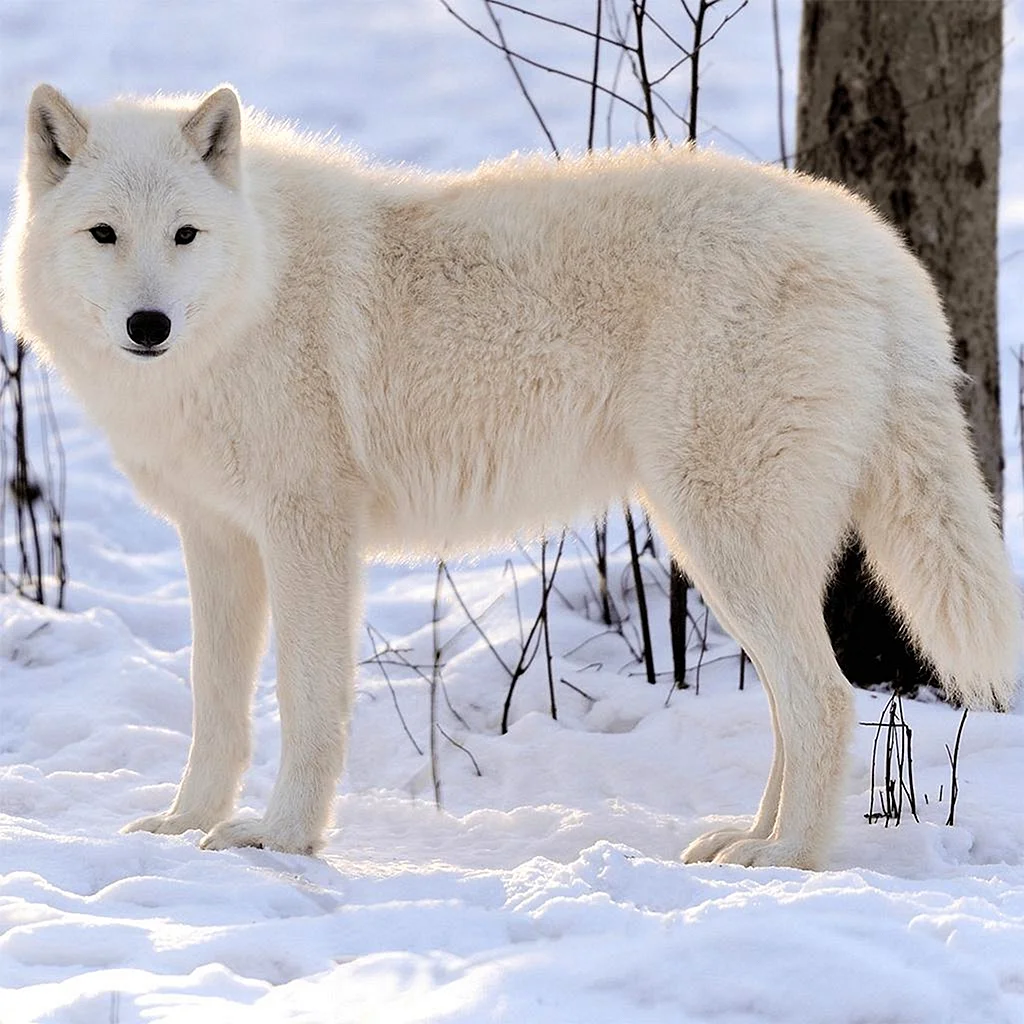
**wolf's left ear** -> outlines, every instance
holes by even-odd
[[[205,97],[200,105],[185,121],[182,127],[184,136],[197,152],[214,177],[230,187],[235,187],[239,180],[241,137],[241,110],[237,93],[229,86],[222,86]]]
[[[27,171],[30,184],[44,188],[56,185],[64,178],[73,160],[85,141],[88,130],[87,122],[58,90],[47,84],[40,84],[34,91],[29,103],[27,123]]]

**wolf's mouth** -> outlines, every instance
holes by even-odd
[[[139,348],[135,347],[121,346],[122,350],[134,356],[141,357],[154,357],[159,356],[167,352],[168,348]]]

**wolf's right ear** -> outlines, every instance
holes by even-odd
[[[32,186],[52,187],[62,180],[87,137],[88,126],[86,121],[60,92],[48,84],[40,84],[34,91],[29,103],[27,125],[27,173]]]
[[[198,153],[214,177],[230,187],[236,187],[240,176],[241,126],[241,110],[237,93],[229,86],[222,86],[205,97],[200,105],[184,122],[182,130],[186,139]]]

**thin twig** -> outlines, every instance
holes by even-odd
[[[784,98],[784,73],[782,60],[781,41],[778,0],[772,0],[772,11],[774,46],[776,63],[777,85],[777,113],[781,161],[783,168],[788,168],[787,151],[785,133]]]
[[[560,678],[560,682],[567,687],[575,692],[586,700],[592,705],[596,703],[596,699],[577,686],[573,684],[564,678]]]
[[[537,61],[507,47],[500,42],[493,39],[455,11],[447,0],[438,0],[448,12],[465,27],[492,46],[506,54],[508,59],[514,59],[548,73],[589,86],[591,83],[589,79]],[[598,90],[640,114],[645,114],[642,107],[608,88],[598,84]],[[548,139],[554,149],[553,140]]]
[[[596,23],[594,35],[594,52],[592,70],[589,113],[588,122],[587,151],[593,150],[595,128],[599,73],[602,18],[602,0],[596,0]]]
[[[564,548],[565,531],[561,536],[549,579],[542,584],[541,608],[529,632],[515,669],[510,673],[511,677],[504,704],[501,725],[501,735],[507,734],[512,698],[519,679],[530,668],[540,643],[534,643],[534,638],[544,619],[544,610],[548,601]],[[529,647],[533,644],[533,653],[528,655]]]
[[[670,565],[669,609],[670,635],[673,658],[673,673],[676,686],[681,689],[686,687],[687,655],[687,642],[686,629],[688,614],[689,581],[676,561],[672,558]]]
[[[627,532],[635,583],[642,638],[642,648],[648,684],[656,685],[656,678],[647,605],[637,545],[635,528],[630,508],[627,503],[624,507]]]
[[[487,645],[492,654],[507,673],[512,676],[512,670],[497,651],[486,632],[469,610],[458,589],[446,565],[443,571],[451,589],[468,620]]]
[[[701,634],[702,640],[695,672],[695,678],[694,691],[695,695],[699,695],[701,671],[704,661],[704,657],[707,647],[707,636],[709,617],[709,608],[706,604]]]
[[[614,628],[610,628],[602,631],[586,639],[571,649],[565,652],[563,657],[568,658],[572,657],[590,643],[607,636],[621,636],[620,630]],[[637,652],[630,652],[635,654]]]
[[[43,448],[45,471],[47,482],[47,500],[50,521],[51,565],[58,587],[56,607],[63,610],[68,574],[63,539],[63,522],[66,505],[66,459],[49,387],[49,377],[45,370],[39,374],[40,432],[43,439]],[[55,472],[50,459],[50,446],[56,451],[57,467]]]
[[[482,778],[482,772],[477,761],[471,751],[465,746],[450,735],[439,724],[437,728],[441,735],[456,747],[468,756],[472,763],[477,776]]]
[[[698,12],[696,16],[691,15],[694,27],[694,41],[691,60],[691,80],[689,114],[687,130],[687,140],[691,143],[695,143],[697,136],[697,118],[699,75],[699,62],[701,46],[701,38],[704,20],[708,7],[715,0],[699,0]]]
[[[507,559],[505,565],[504,571],[511,574],[513,582],[513,588],[520,642],[521,645],[525,642],[524,638],[522,612],[520,597],[520,590],[514,564],[511,559]]]
[[[598,576],[598,591],[602,622],[609,627],[613,624],[612,607],[608,584],[607,539],[608,534],[607,517],[595,522],[595,542],[596,564]]]
[[[423,756],[423,751],[415,739],[407,724],[406,720],[400,706],[395,689],[384,665],[377,657],[378,652],[371,628],[367,625],[367,632],[374,651],[374,657],[367,660],[376,664],[380,670],[386,682],[396,711],[403,729],[419,756]]]
[[[748,4],[750,0],[742,0],[736,8],[723,18],[722,22],[713,30],[711,34],[701,41],[700,47],[706,47],[713,41],[729,22],[739,15]],[[708,10],[716,5],[722,0],[709,0],[708,5]]]
[[[647,0],[632,0],[632,8],[636,30],[636,52],[638,68],[638,80],[644,100],[644,111],[649,139],[652,144],[657,143],[657,131],[654,113],[650,77],[648,73],[644,44],[644,19]]]
[[[566,21],[551,17],[523,7],[500,0],[487,0],[493,5],[507,9],[516,13],[560,27],[565,28],[593,39],[597,42],[606,42],[618,45],[617,41],[600,35],[601,22],[600,13],[597,19],[597,29],[593,31]],[[601,0],[597,0],[597,6],[600,11]]]
[[[909,799],[911,812],[915,820],[919,822],[916,803],[916,795],[914,781],[912,747],[912,730],[906,723],[904,718],[903,722],[905,731],[906,749],[906,761],[908,768],[906,778],[905,789]],[[901,769],[901,785],[904,777]]]
[[[945,747],[949,758],[951,769],[950,800],[949,812],[946,823],[947,826],[954,826],[955,811],[958,794],[958,763],[961,739],[968,714],[968,709],[964,709],[957,732],[953,750],[951,754],[948,745]]]
[[[441,782],[439,768],[439,753],[437,747],[437,732],[439,728],[437,709],[437,697],[439,685],[442,648],[439,637],[440,631],[440,600],[442,577],[447,571],[444,560],[440,560],[437,567],[432,619],[433,655],[433,669],[430,688],[430,756],[435,805],[439,812],[442,808]]]
[[[918,820],[913,772],[912,731],[906,722],[900,695],[895,694],[890,697],[877,722],[860,722],[864,726],[875,727],[875,736],[872,748],[869,810],[865,816],[870,823],[884,818],[886,828],[891,824],[898,827],[901,822],[904,795],[908,798],[912,816]],[[886,732],[884,775],[882,786],[876,786],[878,744],[883,728]],[[880,799],[880,809],[876,812],[874,807],[876,791]]]
[[[378,657],[362,660],[359,665],[368,665],[372,663],[409,669],[427,683],[431,683],[431,677],[426,670],[433,666],[419,666],[407,658],[403,650],[393,647],[384,635],[371,624],[367,624],[367,629],[376,633],[385,646]],[[465,728],[469,728],[467,721],[452,704],[446,683],[442,676],[441,683],[441,691],[444,697],[448,709],[456,720]],[[384,654],[393,654],[396,660],[384,659]],[[441,646],[444,652],[450,645],[450,639]]]
[[[1020,443],[1021,467],[1022,476],[1024,476],[1024,346],[1016,352],[1018,375],[1018,432]]]
[[[562,602],[566,609],[573,611],[577,611],[577,605],[556,586],[552,586],[552,592]],[[531,567],[539,574],[540,570],[539,565],[524,545],[518,544],[518,549],[520,553]],[[587,577],[588,585],[596,597],[596,592],[593,591],[593,586]],[[578,541],[578,536],[573,530],[572,534]]]
[[[664,38],[678,50],[689,56],[684,46],[647,10],[645,13],[646,20],[658,30]]]
[[[545,136],[556,159],[560,159],[560,152],[544,119],[532,98],[515,64],[512,53],[507,43],[501,24],[493,10],[492,4],[493,0],[485,0],[485,8],[498,36],[499,46],[516,80],[519,89],[534,115]]]
[[[611,84],[611,92],[613,96],[618,95],[618,86],[623,67],[628,57],[632,67],[631,49],[628,43],[627,30],[623,30],[619,22],[616,6],[612,4],[609,9],[613,28],[617,40],[618,54]],[[610,148],[612,144],[612,124],[614,108],[614,99],[608,103],[605,121],[606,145]]]
[[[542,627],[544,640],[549,690],[550,711],[552,719],[557,721],[557,703],[555,695],[548,609],[548,596],[549,590],[547,586],[546,563],[547,538],[543,538],[541,550],[541,564],[542,594],[541,615],[543,619]],[[563,531],[560,544],[564,545],[565,531]]]

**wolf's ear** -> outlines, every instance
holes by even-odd
[[[213,176],[230,187],[235,187],[239,179],[241,136],[241,111],[238,97],[234,89],[229,86],[222,86],[205,97],[200,105],[185,121],[182,128],[185,138],[199,154]]]
[[[86,139],[88,128],[85,118],[79,114],[59,91],[47,84],[40,84],[34,91],[29,103],[27,125],[27,168],[30,184],[44,187],[52,187],[62,180]]]

